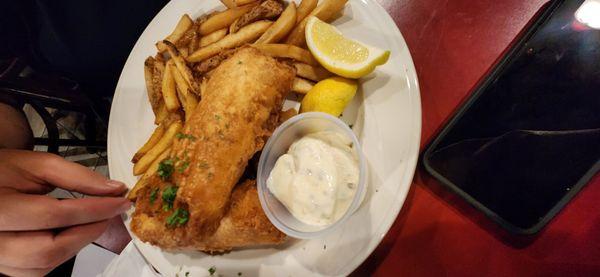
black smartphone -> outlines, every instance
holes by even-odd
[[[532,234],[537,232],[551,220],[594,175],[600,168],[600,30],[590,28],[576,21],[574,14],[584,1],[580,0],[551,1],[545,8],[494,68],[478,85],[469,98],[425,150],[422,159],[425,169],[442,183],[510,232],[521,234]]]

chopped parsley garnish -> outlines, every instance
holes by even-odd
[[[164,189],[164,190],[162,194],[163,206],[163,210],[167,211],[171,209],[172,209],[175,198],[177,193],[178,187],[174,186],[169,186]]]
[[[196,140],[196,137],[190,134],[178,133],[176,134],[176,138],[181,139],[179,140],[184,139],[189,139],[193,141]]]
[[[152,189],[149,198],[150,196],[149,200],[152,205],[156,199],[159,189],[160,188],[155,188],[153,189]]]
[[[164,181],[168,180],[171,176],[173,172],[174,168],[174,161],[171,159],[165,159],[159,163],[159,165],[157,173],[160,178]]]
[[[189,166],[190,165],[190,161],[186,159],[186,160],[181,163],[181,165],[179,165],[177,169],[179,173],[183,173]]]
[[[186,224],[189,218],[189,212],[186,210],[181,208],[177,208],[168,218],[167,216],[166,223],[167,227],[171,228],[176,227],[182,226],[182,225]]]
[[[238,272],[237,275],[240,276],[242,275],[242,272]]]
[[[221,116],[217,114],[214,115],[214,116],[217,121],[221,119]]]
[[[186,272],[185,273],[185,277],[188,277],[190,272],[188,271]]]
[[[208,271],[212,277],[212,274],[213,276],[216,271],[216,267],[215,266],[211,266],[208,270]]]

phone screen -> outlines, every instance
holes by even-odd
[[[600,158],[600,31],[577,23],[574,14],[584,1],[562,1],[543,14],[532,28],[474,93],[472,97],[433,142],[424,154],[424,162],[427,169],[435,176],[503,226],[518,233],[534,233],[549,221],[554,215],[598,169]]]

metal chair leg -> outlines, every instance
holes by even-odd
[[[30,104],[39,115],[42,119],[46,127],[48,134],[48,148],[47,152],[58,154],[58,149],[59,133],[57,125],[55,120],[45,108],[40,104],[36,101],[30,101]]]

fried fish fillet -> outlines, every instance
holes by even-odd
[[[281,244],[287,237],[272,225],[262,210],[258,197],[255,180],[247,180],[234,188],[231,198],[230,205],[217,230],[210,236],[199,239],[193,239],[180,243],[186,243],[186,246],[177,246],[177,248],[185,248],[211,252],[221,252],[240,247]],[[151,213],[142,213],[133,221],[131,226],[136,235],[145,234],[157,239],[149,242],[171,250],[173,247],[163,247],[177,241],[184,235],[185,230],[181,228],[170,233],[164,233],[163,226],[167,216]],[[161,207],[157,200],[151,205],[148,198],[150,194],[149,187],[145,187],[140,193],[138,205],[146,207],[141,209],[159,211]]]
[[[269,57],[252,47],[244,47],[215,69],[203,93],[203,98],[184,127],[182,134],[175,140],[169,161],[173,175],[165,177],[164,170],[161,177],[155,175],[136,201],[136,206],[131,225],[133,232],[142,240],[167,249],[191,248],[206,251],[219,251],[241,246],[273,243],[281,241],[282,234],[276,231],[261,211],[255,191],[242,184],[245,190],[232,196],[232,190],[237,183],[250,158],[263,147],[265,141],[274,129],[284,96],[290,91],[295,73],[292,68]],[[176,187],[176,198],[165,207],[165,191],[172,191]],[[244,218],[245,214],[254,218]]]

